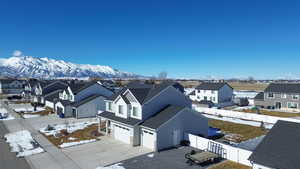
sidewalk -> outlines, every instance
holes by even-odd
[[[6,105],[1,101],[1,107],[3,107],[7,109],[9,113],[16,117],[15,121],[20,125],[19,130],[29,130],[32,136],[40,145],[45,151],[45,153],[35,155],[26,157],[26,159],[33,169],[80,169],[80,167],[65,154],[59,149],[56,147],[50,142],[41,134],[35,129],[24,119],[23,119],[8,106]],[[12,129],[13,127],[16,131],[16,127],[13,122],[12,124],[8,122],[4,124],[7,125],[8,130]],[[14,125],[15,126],[10,126],[10,125]]]

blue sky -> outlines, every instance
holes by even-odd
[[[300,1],[276,0],[201,0],[179,1],[152,0],[144,1],[138,0],[134,1],[128,0],[87,0],[83,1],[55,0],[48,1],[40,0],[0,0],[0,57],[9,57],[14,50],[20,50],[26,55],[55,58],[78,63],[83,63],[108,65],[118,69],[145,75],[156,75],[161,71],[167,71],[170,77],[203,78],[210,76],[227,78],[234,77],[244,77],[253,76],[257,78],[275,78],[285,76],[300,77],[299,67],[300,59]]]

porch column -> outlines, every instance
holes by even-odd
[[[100,134],[101,130],[101,117],[98,117],[98,131]]]
[[[106,129],[105,132],[106,130],[106,135],[108,135],[108,120],[106,120]]]

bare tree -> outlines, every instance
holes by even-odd
[[[158,74],[158,79],[162,80],[167,78],[167,72],[165,71],[163,71]]]
[[[255,80],[254,77],[250,76],[248,77],[248,81],[253,82]]]

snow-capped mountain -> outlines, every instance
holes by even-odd
[[[48,78],[55,78],[72,77],[76,78],[89,77],[116,78],[131,78],[139,76],[132,73],[122,72],[118,70],[112,68],[108,66],[95,65],[83,64],[75,64],[70,62],[66,62],[62,60],[56,60],[44,57],[45,58],[40,58],[29,56],[15,56],[8,58],[0,58],[0,76],[21,77]]]

